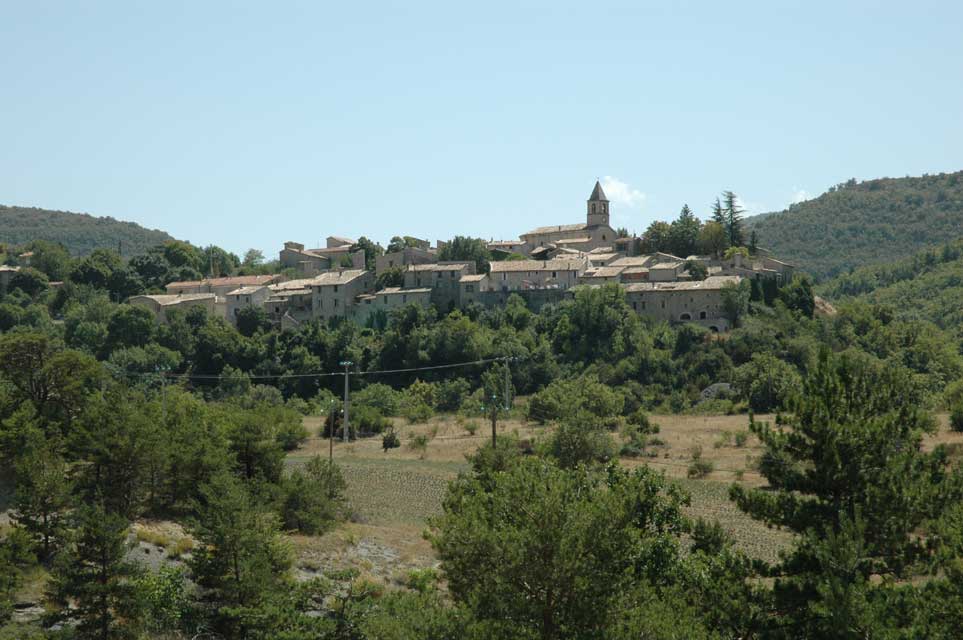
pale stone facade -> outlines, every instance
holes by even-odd
[[[536,228],[520,236],[529,251],[542,246],[551,245],[584,251],[590,251],[598,247],[611,246],[616,239],[616,232],[610,227],[609,203],[599,182],[597,182],[587,203],[586,223],[548,226]]]
[[[202,307],[208,315],[215,315],[215,293],[186,293],[184,294],[150,295],[132,296],[128,301],[130,305],[146,308],[153,314],[156,321],[163,324],[167,323],[169,313],[173,310],[185,312],[194,307]]]
[[[695,322],[718,331],[724,331],[729,327],[723,306],[722,293],[723,288],[730,285],[738,285],[742,278],[736,276],[710,276],[706,280],[698,281],[656,282],[637,283],[625,285],[626,301],[635,312],[669,322]]]
[[[408,265],[429,264],[438,262],[437,254],[436,252],[416,247],[407,247],[400,251],[389,253],[376,257],[376,273],[380,274],[389,269],[396,268],[405,269]]]
[[[561,259],[541,261],[531,260],[522,260],[495,262],[491,263],[491,269],[487,282],[488,290],[513,291],[550,288],[567,289],[578,284],[578,278],[588,267],[588,259]]]
[[[236,325],[237,317],[241,309],[248,307],[254,307],[263,308],[266,301],[271,293],[268,286],[250,286],[240,288],[230,292],[225,296],[226,300],[226,316],[229,322]]]
[[[374,287],[374,273],[359,269],[326,272],[314,278],[310,284],[312,293],[312,313],[313,317],[324,319],[350,316],[357,301],[357,296],[367,293]]]

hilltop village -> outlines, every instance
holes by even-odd
[[[297,277],[279,275],[249,275],[167,283],[165,294],[131,296],[129,303],[147,308],[162,323],[170,310],[198,307],[234,322],[243,307],[261,307],[272,321],[287,329],[310,319],[346,318],[365,325],[374,316],[412,304],[446,310],[476,304],[488,307],[504,304],[510,295],[520,295],[533,309],[571,297],[574,287],[616,283],[624,288],[628,304],[635,312],[667,322],[696,322],[716,332],[729,329],[722,292],[746,279],[774,279],[780,285],[792,279],[794,268],[758,250],[754,256],[736,251],[727,256],[711,255],[678,256],[660,252],[641,254],[642,239],[617,232],[610,224],[610,203],[598,181],[586,203],[585,222],[538,227],[522,234],[516,241],[490,241],[487,247],[493,258],[483,266],[471,260],[441,261],[445,243],[409,239],[404,248],[375,257],[373,270],[367,269],[365,251],[351,238],[329,236],[323,248],[309,249],[299,242],[286,242],[278,255],[281,268]],[[388,271],[394,274],[392,286],[379,286]]]

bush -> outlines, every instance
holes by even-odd
[[[435,395],[435,405],[438,410],[451,412],[459,410],[470,392],[470,384],[464,378],[457,378],[438,384]]]
[[[566,418],[582,412],[601,418],[621,415],[625,402],[624,395],[601,383],[593,376],[584,376],[567,380],[556,380],[532,397],[528,405],[528,419],[542,423]]]
[[[611,436],[604,431],[604,426],[590,416],[582,414],[576,418],[563,421],[548,442],[547,453],[556,459],[562,468],[573,468],[581,464],[602,463],[611,460],[615,454],[615,444]]]
[[[417,434],[409,440],[408,447],[410,450],[419,452],[422,458],[425,456],[430,439],[428,435],[424,434]]]
[[[382,415],[378,409],[370,406],[358,406],[354,407],[349,407],[349,419],[352,425],[359,435],[363,437],[382,433],[386,430],[391,428],[392,424],[390,420]]]
[[[401,412],[404,417],[412,424],[427,422],[432,416],[433,412],[431,406],[426,403],[418,396],[407,396],[404,400]]]
[[[318,534],[330,528],[337,519],[341,517],[345,503],[344,492],[346,484],[338,466],[317,456],[309,461],[304,467],[295,469],[283,484],[284,495],[281,507],[281,516],[286,528],[296,530],[306,534]]]
[[[479,429],[480,428],[478,422],[473,420],[470,420],[464,424],[464,428],[470,436],[474,436]]]
[[[699,458],[693,461],[688,468],[687,474],[689,478],[694,478],[699,479],[707,477],[714,469],[714,464],[710,461]]]
[[[735,433],[734,440],[735,438],[735,446],[741,448],[747,444],[749,436],[749,431],[740,431]]]
[[[385,453],[391,449],[400,447],[400,439],[393,427],[388,429],[388,430],[384,432],[382,439],[382,446]]]
[[[402,393],[385,384],[379,383],[375,383],[367,386],[354,394],[353,401],[358,405],[362,405],[376,409],[384,416],[395,416],[400,415],[402,400]]]
[[[962,401],[955,404],[950,413],[950,430],[957,432],[963,432],[963,401]]]

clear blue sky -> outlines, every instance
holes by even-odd
[[[312,245],[326,235],[368,236],[382,242],[399,233],[443,239],[459,234],[509,239],[533,226],[581,221],[595,177],[609,177],[614,223],[640,232],[653,219],[671,218],[686,201],[704,218],[709,203],[723,188],[735,190],[753,213],[774,210],[849,178],[911,175],[963,169],[963,2],[637,2],[445,3],[277,2],[1,2],[0,7],[0,203],[81,211],[139,222],[201,245],[215,243],[237,252],[256,246],[272,257],[286,238]]]

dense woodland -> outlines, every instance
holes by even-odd
[[[409,306],[364,328],[349,322],[309,323],[295,331],[277,331],[256,311],[245,312],[236,327],[194,310],[159,327],[148,312],[116,301],[192,271],[259,269],[262,260],[171,242],[126,261],[106,250],[77,260],[51,245],[36,244],[36,267],[21,270],[0,302],[0,447],[13,517],[0,545],[0,616],[9,616],[13,595],[31,575],[46,574],[45,617],[37,624],[6,626],[0,637],[117,638],[156,637],[281,638],[952,638],[963,621],[963,480],[949,449],[922,450],[921,437],[935,429],[932,410],[949,405],[963,419],[963,364],[958,336],[922,318],[901,318],[884,306],[853,300],[831,316],[816,315],[812,287],[804,277],[781,287],[746,283],[727,292],[726,305],[737,327],[721,337],[695,326],[655,323],[631,312],[618,285],[580,290],[572,300],[533,313],[518,296],[496,309],[437,310]],[[546,426],[543,438],[522,444],[505,435],[473,456],[429,530],[442,570],[411,574],[404,588],[390,589],[335,571],[308,582],[294,582],[288,532],[313,535],[336,526],[348,513],[340,469],[317,457],[301,467],[285,466],[284,456],[307,438],[302,415],[327,415],[324,434],[344,435],[338,399],[342,377],[312,375],[339,371],[345,359],[354,362],[351,438],[380,437],[387,453],[400,444],[386,415],[420,421],[438,411],[482,416],[498,409],[507,365],[515,412]],[[618,457],[645,457],[656,438],[648,412],[742,412],[766,451],[758,465],[770,489],[731,488],[734,504],[754,519],[795,533],[792,550],[778,562],[766,564],[737,552],[719,525],[683,516],[686,492],[654,470],[620,468]],[[151,571],[129,560],[129,526],[143,516],[184,522],[194,541],[183,567]],[[385,375],[364,373],[501,359],[472,366]],[[763,412],[778,412],[775,424],[754,421]]]
[[[773,251],[775,255],[799,266],[820,280],[843,274],[856,267],[887,263],[908,257],[925,248],[939,245],[959,236],[963,227],[963,172],[918,177],[886,178],[858,182],[854,179],[838,185],[814,199],[792,205],[785,211],[746,218],[747,230],[757,232],[762,246]]]
[[[6,206],[0,205],[0,242],[19,245],[36,240],[43,240],[63,245],[70,254],[77,256],[87,255],[99,248],[120,249],[123,256],[128,257],[144,253],[149,247],[174,239],[164,231],[147,229],[135,223],[122,221],[107,217],[95,217],[90,215],[28,207]]]

